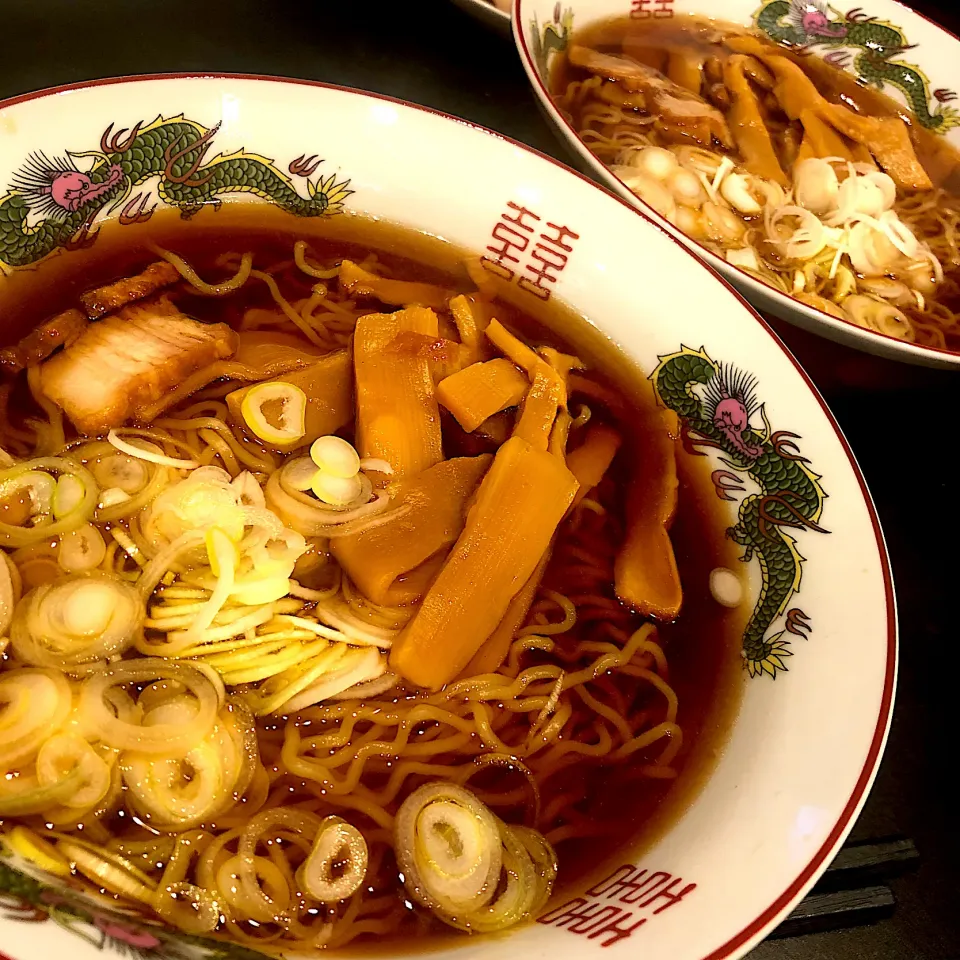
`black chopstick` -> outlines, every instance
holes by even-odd
[[[896,903],[892,890],[883,882],[894,878],[919,865],[919,854],[912,841],[903,836],[879,840],[872,840],[849,843],[843,847],[827,871],[810,893],[772,934],[770,938],[783,938],[833,930],[873,923],[892,916]]]
[[[889,887],[881,885],[819,894],[815,893],[808,895],[780,926],[770,934],[770,938],[783,938],[834,930],[876,922],[892,915],[895,905],[895,899]]]
[[[842,848],[824,875],[817,884],[813,892],[818,893],[863,886],[873,881],[887,881],[917,867],[919,863],[919,854],[912,840],[903,837],[881,840],[872,840],[849,843]]]

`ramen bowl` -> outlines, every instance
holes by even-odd
[[[510,17],[508,9],[502,9],[503,3],[497,5],[491,0],[452,0],[455,4],[475,18],[480,23],[487,27],[495,30],[505,37],[510,37]]]
[[[551,322],[544,305],[583,317],[583,329],[604,338],[676,416],[684,439],[683,463],[695,465],[705,480],[706,510],[720,521],[699,534],[735,551],[729,567],[708,571],[715,600],[736,619],[729,697],[709,721],[717,730],[693,779],[667,794],[663,824],[636,841],[636,825],[612,812],[614,853],[559,885],[536,919],[507,934],[511,954],[583,959],[643,955],[654,960],[740,957],[778,923],[824,871],[860,812],[877,769],[890,721],[896,670],[896,623],[890,571],[874,507],[853,456],[824,402],[781,343],[733,289],[636,208],[549,159],[481,128],[379,96],[299,81],[224,75],[147,77],[93,82],[20,97],[1,104],[0,297],[22,278],[96,253],[98,244],[151,230],[150,209],[183,214],[182,230],[208,230],[227,209],[282,219],[286,229],[346,231],[353,218],[385,230],[393,225],[480,256],[475,265],[504,299]],[[10,960],[29,960],[68,952],[79,960],[141,951],[159,956],[206,957],[211,943],[160,924],[142,905],[105,895],[77,874],[46,872],[60,862],[19,836],[5,835],[0,856],[0,944]],[[504,939],[450,934],[431,955],[479,960],[503,955]],[[233,948],[220,941],[215,955],[251,957],[256,943]],[[418,954],[416,940],[389,949],[392,957]],[[186,134],[209,148],[183,154]]]
[[[958,40],[929,20],[892,0],[880,0],[842,15],[817,4],[774,0],[759,6],[745,0],[725,0],[708,8],[692,0],[572,0],[558,5],[544,0],[515,0],[513,34],[526,71],[543,111],[569,147],[581,169],[653,217],[662,227],[691,248],[732,283],[760,309],[827,338],[881,356],[934,367],[960,367],[960,355],[930,341],[929,345],[890,335],[877,326],[859,325],[790,296],[732,262],[735,251],[717,252],[687,234],[644,202],[585,145],[572,123],[551,97],[550,82],[554,70],[576,31],[618,17],[640,30],[668,27],[677,16],[694,15],[751,29],[760,37],[785,44],[822,60],[851,77],[856,89],[880,92],[892,101],[890,111],[920,110],[913,124],[931,139],[933,151],[944,145],[960,147],[960,132],[953,120],[954,77],[947,66],[960,50]],[[871,69],[864,45],[872,29],[889,45],[895,37],[898,51],[895,63],[883,62],[879,75]],[[795,274],[793,289],[810,292],[810,285],[797,287]],[[786,203],[793,203],[790,179]],[[912,98],[909,103],[901,89],[910,89]],[[905,196],[898,187],[898,201]]]

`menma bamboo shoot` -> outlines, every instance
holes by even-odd
[[[679,613],[682,599],[680,578],[669,532],[677,507],[678,481],[676,460],[679,425],[675,414],[666,410],[660,415],[652,415],[638,426],[636,444],[638,454],[628,488],[626,535],[615,562],[615,586],[617,597],[644,615],[663,621],[673,621]]]
[[[484,363],[474,363],[441,381],[437,388],[438,401],[450,412],[465,431],[472,432],[488,418],[501,411],[518,404],[526,394],[529,384],[527,377],[507,358],[498,358]]]
[[[561,363],[562,370],[557,369],[504,327],[496,318],[487,325],[486,334],[489,340],[510,360],[526,373],[531,385],[525,396],[514,434],[542,450],[547,450],[557,411],[567,407],[567,389],[566,378],[570,368],[581,363],[575,358],[551,350],[552,356]]]
[[[536,367],[535,375],[522,404],[514,435],[533,445],[537,450],[547,450],[551,434],[559,409],[566,405],[566,392],[560,374],[541,359]]]
[[[407,510],[398,510],[396,518],[364,532],[331,539],[329,548],[343,569],[364,595],[375,603],[392,606],[413,602],[421,596],[429,584],[421,574],[430,573],[422,566],[440,551],[454,543],[464,528],[468,503],[493,459],[490,453],[476,457],[456,458],[442,462],[415,476],[398,482],[394,491],[396,505]]]
[[[574,506],[596,487],[604,477],[621,445],[621,438],[618,432],[606,424],[588,426],[586,436],[582,444],[566,456],[567,466],[578,480],[579,486],[574,502]]]
[[[545,572],[551,555],[551,549],[548,548],[530,577],[510,602],[503,618],[461,673],[463,678],[496,672],[507,657],[512,644],[528,615]]]
[[[361,456],[386,460],[392,467],[396,477],[413,476],[443,460],[440,419],[429,356],[420,349],[408,349],[404,341],[411,339],[408,334],[420,334],[427,338],[438,338],[438,322],[436,314],[428,308],[410,307],[390,314],[368,314],[359,318],[356,325],[353,345],[357,404],[357,445]]]
[[[339,277],[342,288],[351,296],[371,296],[386,304],[406,306],[417,305],[440,310],[446,309],[447,303],[452,295],[452,291],[427,283],[395,280],[380,277],[360,267],[351,261],[345,260],[341,263]]]
[[[577,490],[577,480],[559,459],[515,436],[503,443],[481,484],[464,529],[413,619],[394,643],[390,656],[391,667],[417,686],[437,690],[458,676],[505,616],[512,600],[527,582],[544,555]]]
[[[491,319],[489,304],[474,293],[473,295],[460,295],[449,300],[449,309],[462,344],[469,352],[472,363],[482,360],[489,354],[483,334]]]

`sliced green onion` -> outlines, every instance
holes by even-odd
[[[70,865],[53,844],[27,827],[18,825],[4,836],[13,851],[46,872],[55,876],[66,878],[70,876]]]
[[[95,729],[103,742],[114,749],[135,750],[153,755],[180,756],[204,739],[213,727],[220,705],[217,687],[197,665],[154,658],[142,658],[114,663],[101,673],[92,675],[82,685],[78,708],[79,718],[85,729]],[[149,726],[121,719],[107,703],[107,694],[118,685],[153,683],[158,680],[178,681],[196,700],[188,719],[177,723],[155,723]]]
[[[0,637],[6,636],[14,614],[14,609],[16,600],[10,566],[5,555],[0,558]]]
[[[84,841],[62,839],[57,844],[58,851],[82,873],[109,891],[148,904],[153,901],[155,894],[155,885],[149,877],[124,858],[118,855],[99,850]]]
[[[219,528],[215,527],[207,531],[205,539],[208,561],[214,576],[219,577],[223,575],[224,569],[235,570],[239,560],[239,553],[236,545],[226,532]]]
[[[405,886],[411,896],[453,927],[476,932],[501,931],[533,917],[548,900],[556,874],[556,856],[544,836],[529,828],[511,827],[499,820],[470,792],[452,783],[438,782],[425,785],[410,795],[398,811],[395,826],[395,853]]]
[[[235,582],[233,586],[231,596],[238,603],[249,606],[256,606],[271,603],[289,594],[289,576],[278,576],[266,577],[255,575]]]
[[[244,471],[231,481],[231,485],[238,493],[242,505],[262,509],[266,509],[264,493],[257,479],[248,471]]]
[[[133,585],[113,575],[100,571],[93,571],[39,586],[27,594],[18,606],[11,628],[11,640],[19,658],[28,663],[63,670],[122,654],[136,641],[142,629],[144,612],[139,593]]]
[[[236,545],[227,533],[217,527],[208,530],[205,538],[209,563],[217,581],[210,597],[198,612],[192,624],[185,633],[184,640],[199,642],[203,633],[213,622],[215,618],[229,598],[233,589],[239,557]]]
[[[49,738],[40,749],[36,762],[37,778],[41,787],[53,787],[70,775],[78,771],[83,778],[63,801],[66,806],[82,809],[91,808],[100,802],[108,792],[110,785],[110,770],[85,739],[73,733],[58,733]]]
[[[348,478],[343,478],[329,474],[321,469],[315,477],[311,487],[313,493],[323,502],[332,506],[345,507],[358,501],[363,490],[363,485],[359,476],[355,474]]]
[[[116,430],[110,430],[107,437],[108,442],[118,450],[133,457],[160,465],[177,469],[194,469],[200,465],[195,460],[170,457],[163,454],[157,445],[146,441],[140,441],[140,445],[123,440],[117,434]]]
[[[391,497],[387,492],[381,491],[368,503],[361,495],[362,505],[346,509],[325,505],[303,493],[284,487],[284,470],[271,473],[266,485],[265,492],[268,505],[286,525],[306,537],[350,535],[383,521],[382,516],[390,507]],[[401,511],[408,512],[410,508],[407,503],[396,509],[387,519],[395,518]],[[373,492],[369,480],[361,474],[361,482],[365,482],[364,489]]]
[[[61,519],[72,513],[84,499],[84,490],[83,485],[77,477],[72,475],[62,475],[57,481],[52,504],[53,514],[57,519]]]
[[[315,837],[322,821],[307,811],[280,807],[261,812],[248,821],[240,834],[237,856],[230,859],[219,870],[217,888],[226,896],[242,902],[244,912],[257,922],[269,922],[283,915],[296,894],[292,884],[294,878],[281,872],[271,860],[255,855],[259,843],[277,836],[276,829],[288,830],[310,841]],[[231,876],[237,877],[238,883],[230,883]]]
[[[66,678],[60,671],[39,669],[21,669],[8,672],[0,677],[0,741],[0,771],[16,770],[19,764],[34,757],[45,739],[60,727],[69,714],[72,706],[72,691]],[[0,777],[0,788],[6,782]]]
[[[491,901],[478,909],[461,915],[444,918],[449,923],[460,928],[483,933],[500,931],[515,925],[530,916],[532,906],[538,895],[538,880],[529,853],[509,827],[500,822],[500,838],[503,845],[502,865],[505,882],[498,883],[496,893]]]
[[[296,443],[304,437],[307,399],[303,390],[293,384],[282,381],[270,381],[257,384],[247,389],[241,404],[241,413],[248,428],[260,439],[270,444],[288,445]],[[271,423],[263,408],[268,404],[279,404],[279,410]]]
[[[291,902],[293,895],[284,872],[271,860],[261,856],[251,856],[247,858],[238,855],[228,858],[220,867],[216,874],[216,887],[223,895],[229,906],[242,915],[259,924],[275,922],[283,918]]]
[[[148,471],[142,460],[119,452],[115,452],[100,458],[91,465],[91,470],[100,486],[106,488],[117,488],[130,496],[142,490],[149,480]]]
[[[143,533],[158,549],[192,531],[202,536],[212,527],[219,527],[238,543],[243,539],[250,508],[241,504],[238,489],[233,486],[229,474],[217,467],[203,466],[193,471],[187,478],[178,481],[159,494],[150,506],[149,513],[143,525]]]
[[[25,488],[29,493],[34,524],[29,527],[0,522],[0,545],[14,549],[52,538],[75,528],[90,519],[97,504],[97,486],[91,474],[83,467],[68,459],[59,457],[40,457],[0,471],[0,500],[7,499]],[[59,515],[54,517],[58,480],[69,476],[78,486],[72,482],[65,487],[65,491],[82,491],[81,498],[72,504],[68,503],[72,494],[57,504]],[[40,517],[45,522],[36,523]]]
[[[553,847],[539,831],[523,826],[514,826],[510,828],[515,836],[523,845],[530,856],[538,877],[537,882],[538,891],[530,907],[530,914],[535,917],[546,904],[552,892],[558,872],[558,859]]]
[[[347,441],[334,435],[329,435],[318,438],[311,446],[309,455],[318,468],[332,477],[347,479],[353,478],[360,470],[360,458],[354,447]]]
[[[190,934],[199,935],[213,931],[220,922],[221,908],[215,896],[205,889],[183,881],[167,885],[157,890],[152,903],[154,910],[167,922],[173,926]]]
[[[378,458],[365,458],[360,460],[360,469],[365,472],[372,472],[381,473],[385,475],[393,475],[395,471],[388,461]]]
[[[183,757],[165,756],[159,757],[128,750],[121,755],[120,766],[126,788],[138,813],[161,829],[186,829],[196,826],[216,813],[230,796],[234,784],[226,782],[223,764],[213,733],[208,738],[187,752]],[[164,722],[189,723],[190,712],[182,713],[175,704],[162,704],[144,716],[146,726]]]
[[[131,500],[131,496],[119,487],[112,487],[102,491],[100,497],[97,507],[98,511],[126,502]]]
[[[439,914],[450,916],[472,913],[486,905],[494,895],[502,863],[502,844],[496,818],[472,793],[452,783],[434,782],[424,785],[408,796],[398,811],[395,824],[395,855],[407,890],[415,900]]]
[[[0,498],[7,499],[25,490],[28,494],[33,515],[42,515],[52,513],[57,481],[48,473],[38,470],[29,470],[0,486]]]
[[[334,903],[352,896],[360,887],[365,879],[368,863],[367,844],[359,830],[339,817],[331,816],[323,821],[317,834],[309,855],[296,874],[296,879],[308,896],[323,903]]]
[[[61,539],[58,551],[58,559],[62,568],[69,573],[85,572],[96,568],[101,564],[106,554],[106,546],[100,531],[89,522],[76,529],[64,534]]]
[[[317,680],[282,704],[275,712],[294,713],[333,697],[356,685],[380,677],[386,670],[386,658],[375,647],[351,649]]]
[[[306,539],[300,534],[287,528],[283,528],[273,535],[260,546],[250,549],[247,553],[257,574],[264,576],[290,576],[297,561],[307,550]]]
[[[290,488],[301,492],[311,489],[315,478],[319,472],[319,469],[310,457],[302,457],[289,461],[282,469],[282,482]]]
[[[44,786],[38,786],[35,778],[25,778],[25,787],[20,787],[21,780],[15,780],[10,783],[0,780],[0,817],[16,817],[40,814],[65,802],[81,784],[83,780],[83,771],[76,769],[60,781]]]

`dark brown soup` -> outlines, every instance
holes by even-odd
[[[86,885],[197,935],[223,937],[266,950],[336,948],[404,952],[444,943],[452,928],[491,933],[534,918],[551,896],[564,897],[655,840],[684,809],[714,765],[739,703],[745,603],[732,610],[711,598],[710,571],[739,566],[705,462],[682,451],[676,427],[654,405],[649,381],[594,328],[562,306],[502,298],[510,292],[480,284],[466,254],[432,238],[348,217],[302,221],[256,205],[227,205],[189,223],[161,214],[145,225],[104,227],[93,245],[15,273],[0,284],[3,331],[0,443],[9,465],[0,471],[0,581],[17,604],[0,668],[0,816],[22,854],[71,870]]]

